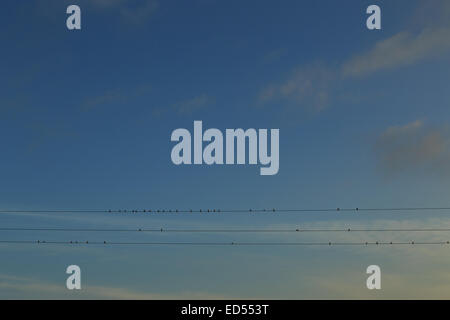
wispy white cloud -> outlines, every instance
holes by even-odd
[[[225,265],[216,264],[212,261],[204,262],[203,267],[210,268],[210,275],[220,275],[234,279],[242,284],[232,283],[218,287],[215,291],[182,291],[174,289],[169,282],[165,291],[138,290],[127,285],[120,286],[109,284],[82,282],[82,291],[70,291],[65,288],[64,278],[57,282],[29,277],[18,277],[8,273],[0,274],[0,298],[47,299],[55,298],[64,299],[221,299],[234,298],[262,299],[277,298],[294,299],[307,298],[350,299],[369,298],[399,299],[432,298],[440,299],[450,297],[450,279],[448,268],[450,266],[449,245],[427,246],[423,245],[392,246],[361,246],[281,247],[277,250],[260,250],[253,248],[249,251],[243,247],[232,247],[220,248]],[[366,232],[310,233],[304,232],[280,235],[270,234],[257,234],[249,236],[248,241],[253,242],[262,241],[348,242],[377,241],[447,241],[449,232],[443,231],[437,232]],[[360,228],[450,228],[450,219],[445,216],[423,216],[405,219],[403,215],[387,218],[343,216],[331,220],[303,222],[300,227],[321,229]],[[379,264],[382,269],[382,291],[376,292],[367,290],[365,286],[366,275],[365,268],[370,264]],[[264,227],[271,228],[292,228],[293,224],[273,224]],[[251,272],[254,267],[257,275],[245,280],[245,275]],[[95,259],[111,254],[102,249],[103,253],[98,253]],[[122,262],[131,257],[124,252],[120,258]],[[332,266],[328,264],[330,258],[334,258]],[[238,237],[242,240],[246,239],[244,235]],[[264,274],[266,278],[258,278]]]
[[[0,274],[0,297],[3,299],[8,299],[12,297],[20,297],[23,299],[101,299],[143,300],[182,299],[226,299],[226,296],[212,294],[205,292],[181,292],[170,294],[165,294],[148,292],[144,292],[115,287],[90,285],[82,286],[82,290],[68,290],[65,286],[65,282],[58,284],[39,281],[34,279]]]
[[[374,44],[369,50],[355,55],[343,63],[341,70],[344,76],[355,77],[369,76],[373,73],[403,67],[442,55],[450,52],[450,2],[446,0],[437,0],[433,1],[420,2],[411,15],[411,24],[405,27],[406,30],[397,33],[389,37]]]
[[[391,69],[413,64],[422,60],[436,56],[450,51],[450,28],[441,28],[437,29],[431,28],[426,28],[416,35],[409,32],[401,32],[390,37],[375,44],[373,48],[362,54],[356,56],[345,62],[342,67],[342,72],[344,76],[362,76],[369,75],[375,72]]]
[[[288,104],[320,111],[330,104],[334,98],[333,89],[337,88],[337,83],[350,78],[356,78],[367,77],[377,72],[395,69],[408,66],[433,58],[442,56],[450,53],[450,6],[448,1],[437,0],[428,10],[423,9],[423,6],[419,6],[418,12],[426,11],[430,14],[426,18],[423,13],[415,15],[414,20],[420,21],[415,28],[409,28],[405,31],[401,31],[376,43],[370,48],[345,59],[335,67],[330,67],[325,63],[314,63],[294,68],[290,74],[286,76],[284,80],[266,85],[260,92],[258,96],[259,102],[264,103],[271,101],[282,101]],[[430,20],[430,15],[434,17]]]
[[[361,265],[361,271],[358,275],[347,270],[339,270],[339,276],[331,277],[323,277],[315,276],[308,279],[308,283],[313,283],[316,289],[313,298],[324,299],[384,299],[393,300],[403,299],[412,300],[421,299],[430,300],[449,299],[450,295],[450,272],[443,268],[438,272],[431,268],[423,270],[422,272],[405,272],[405,269],[399,270],[396,268],[385,268],[383,264],[381,266],[381,290],[368,290],[365,285],[366,278],[370,275],[364,274],[364,269]],[[415,263],[415,259],[406,259],[403,265],[408,265],[408,263]],[[438,253],[432,260],[438,266],[439,260]],[[434,274],[427,275],[429,270],[433,270]],[[377,262],[376,257],[372,261]],[[440,251],[439,256],[443,252]],[[417,255],[412,254],[413,257]]]
[[[410,170],[424,169],[428,172],[434,172],[440,174],[450,171],[450,137],[448,128],[427,126],[423,121],[419,120],[403,125],[388,127],[378,138],[376,144],[376,150],[380,166],[386,173],[392,174]]]
[[[259,101],[263,103],[273,100],[282,100],[289,103],[301,106],[312,111],[322,111],[328,105],[330,98],[330,88],[335,77],[334,71],[318,64],[310,66],[298,68],[293,71],[287,79],[280,83],[270,84],[261,91],[259,95]]]

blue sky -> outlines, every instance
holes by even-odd
[[[0,144],[3,150],[0,171],[0,206],[2,210],[37,209],[250,208],[422,207],[447,206],[450,183],[449,89],[450,59],[450,5],[445,1],[376,1],[382,10],[382,30],[370,31],[365,27],[367,1],[214,1],[94,0],[93,1],[5,1],[1,11]],[[0,245],[0,297],[35,297],[42,289],[48,297],[265,297],[269,298],[408,297],[415,291],[404,285],[415,277],[415,269],[405,275],[400,266],[407,262],[426,268],[442,277],[419,279],[417,296],[449,297],[450,286],[436,288],[437,279],[450,279],[444,268],[450,260],[440,261],[440,247],[430,252],[412,249],[372,249],[232,248],[169,248],[37,247],[21,245]],[[126,227],[247,226],[339,225],[388,226],[408,225],[445,226],[449,219],[428,212],[421,216],[407,214],[393,218],[391,214],[359,217],[330,214],[291,216],[134,217],[97,214],[1,215],[2,226],[59,227],[122,226]],[[170,133],[177,128],[193,129],[193,120],[202,120],[204,128],[280,128],[280,170],[276,176],[259,176],[259,166],[175,166],[170,159]],[[366,292],[364,270],[373,258],[386,267],[393,286],[377,294]],[[138,239],[195,240],[287,240],[281,235],[186,235],[147,235]],[[1,232],[1,238],[94,239],[123,237],[118,235]],[[66,292],[64,268],[69,264],[79,264],[88,276],[86,290],[75,294]],[[77,3],[82,9],[82,31],[68,31],[65,26],[67,5]],[[337,239],[339,235],[322,235],[327,241]],[[303,235],[293,238],[298,241],[312,239]],[[387,235],[373,234],[376,239]]]

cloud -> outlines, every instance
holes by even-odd
[[[70,291],[66,289],[64,276],[57,276],[58,280],[40,280],[35,277],[0,274],[0,298],[7,299],[17,298],[26,299],[207,299],[305,299],[318,298],[325,299],[395,298],[399,299],[412,298],[448,298],[450,294],[448,245],[431,245],[418,245],[351,246],[289,247],[272,250],[237,247],[220,248],[222,258],[218,261],[210,260],[201,267],[211,271],[209,278],[219,277],[236,281],[218,281],[213,292],[184,289],[178,289],[175,281],[168,283],[163,292],[132,289],[127,281],[120,285],[82,282],[82,291]],[[329,242],[396,241],[437,242],[448,240],[448,231],[430,232],[390,232],[305,232],[279,235],[273,234],[254,234],[247,236],[239,236],[241,241],[258,242],[272,241],[295,242]],[[386,218],[362,213],[355,215],[351,214],[324,221],[303,221],[301,228],[329,229],[384,228],[398,229],[409,228],[449,228],[450,219],[441,215],[437,217],[425,211],[420,216],[390,215]],[[382,290],[375,295],[365,287],[367,277],[365,270],[369,264],[379,264],[382,270]],[[130,250],[116,251],[113,257],[104,248],[94,255],[99,262],[106,256],[116,259],[108,262],[128,261],[134,257],[129,255]],[[298,227],[298,224],[268,224],[267,229]],[[104,270],[105,279],[115,279],[114,271]],[[179,270],[189,275],[189,264]],[[201,287],[202,282],[195,282],[194,287]],[[143,277],[149,278],[144,267]],[[39,267],[32,272],[39,275]],[[175,261],[183,261],[181,256]],[[164,278],[164,269],[160,269]],[[62,248],[67,252],[67,246]]]
[[[344,76],[351,76],[355,77],[368,75],[378,71],[391,69],[412,64],[427,58],[433,57],[446,52],[450,51],[450,28],[441,28],[437,29],[431,28],[426,28],[416,35],[406,32],[400,32],[389,38],[376,43],[372,49],[345,62],[342,67],[342,72]]]
[[[450,169],[450,138],[449,133],[446,127],[441,127],[435,128],[430,126],[426,126],[422,120],[417,121],[401,126],[393,126],[386,129],[378,138],[375,147],[381,168],[388,174],[398,173],[412,169],[424,169],[428,172],[432,172],[440,174],[444,171],[441,169]]]
[[[312,268],[297,277],[293,276],[291,285],[306,288],[307,292],[294,292],[294,298],[319,299],[448,299],[450,295],[450,274],[448,267],[450,260],[445,253],[448,249],[448,245],[433,246],[421,245],[408,245],[394,246],[374,246],[338,247],[310,248],[314,254],[330,255],[337,250],[337,253],[328,259],[336,258],[332,264],[313,264]],[[352,217],[323,221],[314,221],[302,224],[302,228],[329,229],[363,228],[378,229],[416,229],[447,228],[450,223],[448,217],[432,217],[431,212],[424,211],[422,217],[398,216],[391,218],[373,218],[373,214],[356,218]],[[305,242],[373,242],[377,241],[390,242],[438,242],[447,241],[449,233],[444,231],[430,232],[375,232],[303,233],[299,235],[284,235],[294,241],[300,241],[299,236],[305,236]],[[381,267],[382,277],[382,290],[368,290],[365,285],[368,275],[364,272],[369,264],[376,264]],[[302,264],[309,264],[305,259]],[[291,287],[286,287],[287,292]]]
[[[65,287],[65,281],[59,285],[35,280],[35,279],[0,274],[0,297],[3,299],[9,299],[13,297],[19,297],[22,299],[107,299],[136,300],[140,299],[153,300],[182,299],[225,299],[225,296],[211,294],[204,292],[184,292],[169,294],[165,294],[135,291],[123,288],[100,286],[82,285],[82,289],[70,291]]]
[[[391,300],[406,299],[411,300],[418,299],[433,300],[448,299],[450,296],[450,273],[443,268],[439,267],[439,271],[433,268],[436,273],[432,276],[425,276],[423,270],[419,273],[417,270],[411,271],[411,268],[401,271],[394,267],[386,268],[383,264],[381,266],[381,290],[367,290],[365,283],[367,276],[363,272],[365,266],[361,266],[361,270],[360,274],[356,274],[347,270],[339,270],[339,276],[332,277],[311,277],[308,281],[314,284],[316,291],[321,293],[313,298],[324,299],[384,299]],[[437,255],[432,260],[436,267],[442,265],[442,263]],[[408,263],[417,264],[414,259],[404,259],[403,265],[408,265]],[[444,254],[442,250],[439,254]]]
[[[434,1],[420,2],[411,17],[411,25],[407,26],[407,30],[399,32],[388,38],[377,42],[372,48],[365,52],[357,55],[344,62],[342,66],[342,72],[344,76],[356,77],[367,76],[376,72],[393,69],[406,66],[450,52],[450,2],[446,0],[436,0]]]
[[[273,100],[280,100],[285,101],[291,104],[300,105],[307,109],[315,111],[321,111],[328,105],[330,98],[330,88],[335,76],[331,70],[321,65],[317,64],[317,65],[302,67],[295,69],[287,79],[280,83],[276,84],[270,84],[259,93],[259,101],[263,103]]]
[[[411,20],[417,23],[406,31],[399,32],[390,37],[375,43],[370,49],[345,59],[334,68],[327,67],[324,63],[316,63],[295,68],[285,80],[267,85],[259,92],[258,99],[260,103],[266,103],[270,101],[283,101],[293,105],[311,108],[316,111],[322,111],[332,102],[333,92],[339,82],[344,81],[349,78],[359,78],[369,76],[377,72],[394,69],[410,65],[445,54],[450,53],[450,1],[437,1],[430,4],[420,4],[416,9],[416,13]]]
[[[111,90],[101,95],[90,98],[87,99],[83,102],[81,107],[83,111],[87,111],[102,105],[114,103],[121,101],[125,98],[123,94],[120,91],[116,90]]]

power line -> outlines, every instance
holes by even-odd
[[[46,209],[38,210],[0,210],[0,213],[103,213],[136,214],[140,213],[153,214],[200,214],[223,213],[315,213],[320,212],[324,213],[329,212],[377,212],[416,213],[421,213],[424,211],[434,211],[447,214],[450,214],[450,207],[402,207],[380,208],[361,208],[357,207],[353,208],[338,208],[323,208],[301,209],[277,209],[275,208],[259,209],[190,209],[178,210],[180,209],[109,209],[94,209],[72,210],[50,210]]]
[[[98,241],[54,241],[32,240],[0,240],[0,244],[32,244],[43,245],[47,244],[64,245],[138,245],[161,246],[383,246],[406,245],[449,245],[450,241],[424,242],[417,242],[413,241],[407,242],[383,242],[379,241],[373,242],[120,242]]]
[[[8,227],[4,228],[0,228],[0,231],[34,231],[57,232],[143,232],[166,233],[291,233],[314,232],[322,233],[323,232],[345,232],[343,233],[352,232],[450,232],[450,228],[339,228],[327,229],[322,228],[318,229],[304,228],[280,229],[230,229],[176,229],[156,228],[150,229],[146,228],[128,229],[110,229],[88,228],[38,228],[16,227]]]

